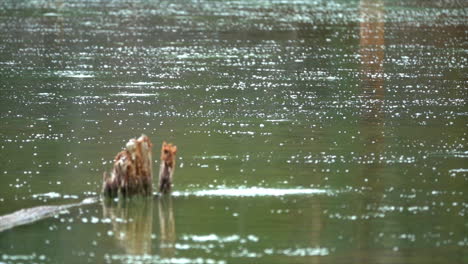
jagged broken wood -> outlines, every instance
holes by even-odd
[[[145,134],[136,139],[130,139],[126,145],[125,149],[118,153],[114,159],[113,168],[110,174],[104,173],[103,193],[107,196],[114,197],[120,194],[124,196],[131,196],[135,194],[148,195],[152,195],[152,144],[150,140]]]
[[[176,160],[177,146],[169,143],[163,142],[161,150],[161,162],[159,174],[159,192],[164,194],[170,192],[172,185],[173,176],[175,168]]]
[[[125,149],[118,153],[114,159],[113,168],[110,174],[104,172],[103,181],[103,195],[110,197],[115,197],[119,195],[126,196],[131,196],[137,194],[147,196],[152,194],[152,182],[153,178],[152,167],[152,144],[150,140],[145,134],[136,139],[130,139],[126,145]],[[163,142],[161,150],[161,162],[159,174],[159,192],[164,194],[170,192],[172,185],[173,176],[175,168],[177,147],[169,143]]]

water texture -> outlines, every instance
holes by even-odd
[[[28,207],[73,204],[100,194],[103,172],[111,169],[113,158],[129,138],[145,133],[154,142],[155,169],[159,165],[158,154],[162,141],[174,142],[179,149],[173,196],[101,202],[63,210],[59,215],[0,233],[0,263],[367,263],[468,263],[468,215],[467,82],[467,4],[463,1],[370,1],[281,0],[197,1],[19,1],[0,1],[0,216]]]

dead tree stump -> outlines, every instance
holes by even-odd
[[[169,193],[172,187],[172,183],[174,171],[175,170],[176,160],[177,146],[170,143],[169,144],[164,141],[162,145],[161,152],[161,161],[159,175],[159,192],[164,194]]]
[[[103,192],[105,196],[115,197],[119,195],[130,196],[137,194],[146,196],[152,194],[152,144],[150,140],[145,134],[136,139],[130,139],[126,146],[126,148],[117,154],[114,160],[113,168],[110,174],[104,172],[103,181]]]

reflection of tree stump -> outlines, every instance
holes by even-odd
[[[165,258],[170,258],[174,257],[175,253],[176,232],[175,231],[175,221],[172,204],[172,196],[164,196],[159,198],[159,212],[160,234],[160,242],[161,256]]]
[[[124,150],[118,153],[114,159],[114,163],[112,171],[110,174],[104,173],[104,179],[103,192],[105,195],[113,197],[118,195],[119,193],[124,196],[130,196],[135,194],[152,195],[152,143],[146,135],[143,135],[136,140],[134,139],[129,140]]]
[[[138,255],[147,254],[151,254],[152,242],[153,208],[153,204],[152,200],[144,199],[123,199],[116,203],[113,200],[107,199],[102,202],[103,208],[103,216],[112,219],[112,227],[116,241],[122,246],[128,254],[134,254]]]

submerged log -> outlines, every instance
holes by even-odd
[[[150,140],[145,134],[136,139],[132,139],[126,144],[126,148],[117,154],[114,160],[113,168],[110,174],[104,173],[103,193],[107,196],[114,197],[120,194],[124,196],[131,196],[136,194],[147,195],[152,195],[152,181],[153,177],[152,172],[152,144]]]
[[[99,200],[96,198],[88,198],[79,203],[68,204],[64,205],[48,206],[39,206],[31,208],[23,209],[17,211],[8,215],[0,216],[0,232],[20,225],[24,225],[50,217],[54,216],[63,212],[73,207],[80,206],[97,202]]]

